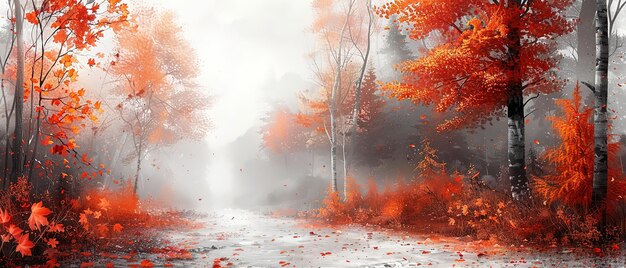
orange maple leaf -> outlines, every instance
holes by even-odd
[[[37,25],[39,21],[38,22],[37,13],[38,12],[35,11],[25,14],[25,19],[29,22],[35,25]]]
[[[79,218],[79,223],[83,224],[84,227],[88,226],[88,219],[85,213],[80,213]]]
[[[37,203],[34,203],[31,207],[31,214],[28,220],[29,226],[31,230],[35,230],[35,229],[39,230],[41,226],[46,226],[48,225],[48,221],[46,217],[47,216],[53,212],[43,206],[41,201]]]
[[[16,247],[15,252],[20,252],[22,256],[32,256],[31,250],[34,246],[34,244],[29,239],[29,235],[27,234],[18,239],[18,244]]]
[[[0,208],[0,223],[6,223],[10,221],[11,217],[7,211],[2,210],[2,208]]]
[[[56,239],[57,238],[50,238],[47,240],[47,244],[52,248],[56,248],[59,243]]]
[[[64,226],[63,224],[57,224],[53,222],[50,224],[49,231],[52,232],[63,232],[65,231]]]
[[[7,229],[8,233],[10,233],[15,239],[19,239],[22,235],[23,230],[20,228],[12,224]]]
[[[67,38],[67,32],[63,29],[61,29],[57,31],[57,32],[53,37],[53,41],[56,43],[60,43],[64,42]]]
[[[10,242],[11,238],[11,236],[7,234],[8,235],[0,235],[0,237],[2,241],[2,243],[6,243]]]
[[[110,207],[111,206],[109,201],[105,198],[101,198],[99,203],[98,205],[100,209],[107,212]]]
[[[88,60],[88,64],[91,68],[92,67],[96,64],[95,59],[91,58]]]

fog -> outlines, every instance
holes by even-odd
[[[140,196],[164,201],[172,207],[205,210],[228,207],[240,207],[254,209],[313,208],[320,200],[328,186],[329,168],[329,152],[324,146],[287,154],[275,154],[263,146],[262,129],[270,115],[279,107],[285,107],[295,114],[299,110],[298,94],[317,90],[310,53],[315,49],[317,39],[310,30],[314,17],[310,1],[276,0],[251,1],[247,0],[192,0],[186,1],[156,0],[143,3],[133,2],[133,8],[153,7],[174,12],[176,23],[182,26],[183,34],[197,55],[199,63],[199,88],[211,96],[213,101],[208,113],[212,126],[207,137],[198,141],[185,141],[151,152],[146,158],[139,185]],[[463,130],[448,134],[433,134],[429,121],[444,116],[432,113],[430,107],[415,107],[410,104],[387,100],[384,138],[392,141],[394,150],[376,166],[359,165],[355,168],[354,175],[361,185],[371,178],[381,184],[392,182],[399,177],[407,179],[413,172],[416,152],[405,148],[409,145],[420,144],[422,137],[431,137],[449,165],[462,171],[472,161],[483,174],[495,181],[506,163],[505,120],[494,121],[483,129]],[[557,143],[546,120],[547,111],[540,111],[529,118],[527,144],[540,151]],[[374,34],[371,63],[381,81],[390,81],[398,77],[382,52],[385,43],[386,31],[379,31]],[[616,109],[613,132],[618,135],[626,132],[626,115],[622,109],[625,87],[615,87],[624,82],[623,65],[613,70],[612,95]],[[126,160],[118,163],[111,177],[131,179],[134,169],[131,157],[121,153]],[[106,80],[106,74],[91,74],[85,85],[96,84]],[[619,34],[626,34],[626,16],[621,16],[617,22]],[[423,48],[421,43],[409,41],[409,47],[415,55]],[[104,40],[98,50],[109,50],[113,47],[110,40]],[[539,104],[551,104],[555,95],[535,101]],[[119,132],[112,145],[125,142]],[[399,107],[410,108],[406,113],[398,113],[394,109]],[[571,62],[563,61],[562,69],[572,68]],[[574,82],[570,81],[564,92],[569,93]],[[382,19],[378,21],[382,29],[388,22]],[[423,115],[427,120],[419,119]]]
[[[0,107],[0,147],[4,152],[0,167],[0,223],[7,227],[1,234],[0,267],[41,264],[68,266],[248,266],[252,267],[293,266],[393,266],[519,263],[563,263],[563,256],[585,262],[625,256],[621,242],[626,236],[626,34],[626,14],[610,18],[609,46],[594,24],[592,0],[560,1],[491,2],[451,5],[447,1],[336,0],[108,0],[48,1],[0,0]],[[609,66],[593,52],[609,50]]]
[[[182,4],[177,1],[161,0],[150,2],[159,4],[161,9],[171,9],[178,15],[177,20],[183,27],[185,35],[197,52],[201,62],[201,84],[216,100],[210,112],[214,127],[206,140],[206,147],[194,148],[190,152],[197,152],[202,148],[207,151],[197,154],[185,153],[184,165],[180,164],[176,169],[184,171],[186,166],[201,171],[187,177],[187,173],[173,172],[172,177],[176,182],[171,190],[186,204],[194,204],[201,209],[225,207],[243,207],[261,209],[269,206],[306,208],[320,199],[328,184],[328,153],[323,151],[307,155],[290,156],[281,166],[280,161],[270,160],[269,152],[263,149],[260,131],[264,116],[279,104],[296,111],[298,103],[296,97],[297,92],[314,89],[311,60],[306,56],[314,49],[315,38],[309,30],[313,17],[310,1],[273,0],[255,1],[240,0],[228,1],[204,0],[186,1]],[[503,129],[505,122],[501,120],[486,130],[477,129],[474,134],[466,133],[471,146],[486,148],[477,155],[496,158],[498,154],[504,158],[506,142],[502,139],[504,132],[494,130]],[[528,142],[544,138],[546,144],[555,143],[551,138],[549,125],[529,125]],[[373,66],[384,63],[384,56],[379,53],[383,44],[383,34],[379,34],[374,45]],[[482,171],[495,176],[500,171],[501,167],[495,164]],[[626,29],[626,16],[622,16],[618,31],[622,34]],[[378,177],[383,181],[395,176],[391,172]],[[617,133],[624,132],[624,124],[619,120]],[[362,181],[373,173],[361,170]],[[397,155],[393,160],[403,159],[405,155]],[[173,161],[178,162],[183,160],[174,157]],[[378,175],[388,171],[378,171]]]

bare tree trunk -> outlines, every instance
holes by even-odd
[[[362,83],[368,63],[371,47],[371,40],[373,24],[373,13],[371,5],[371,1],[368,1],[367,4],[368,15],[369,19],[368,26],[366,51],[364,55],[362,55],[363,61],[360,71],[359,76],[355,82],[355,97],[350,127],[348,134],[350,139],[349,140],[349,155],[347,160],[345,154],[345,148],[344,151],[344,166],[345,176],[348,176],[349,165],[348,161],[353,157],[354,151],[354,142],[356,138],[356,133],[360,109],[361,99]],[[344,197],[347,201],[348,193],[347,182],[344,182]],[[355,47],[356,45],[355,40],[352,41],[355,42]]]
[[[5,116],[6,120],[5,124],[6,134],[5,141],[4,160],[3,164],[4,164],[2,188],[5,190],[8,184],[9,174],[9,158],[11,147],[11,135],[9,135],[10,130],[10,126],[11,112],[9,112],[8,104],[6,99],[6,95],[4,89],[4,79],[1,80],[2,94],[3,103],[5,106]],[[14,106],[14,103],[12,103],[11,110]]]
[[[337,95],[338,87],[340,87],[341,71],[340,65],[338,65],[336,77],[335,84],[332,91],[330,102],[330,107],[329,111],[330,117],[330,152],[331,156],[330,160],[331,170],[331,190],[334,194],[338,190],[337,183],[337,151],[336,128],[336,120],[335,116],[337,111],[336,105],[337,99]],[[339,54],[339,60],[341,57]]]
[[[34,146],[29,167],[28,177],[29,181],[33,181],[32,180],[34,169],[34,167],[38,151],[39,145],[39,138],[41,123],[41,118],[42,114],[41,111],[37,111],[37,115],[33,146]],[[40,92],[40,94],[38,104],[40,108],[42,104],[42,97]]]
[[[346,139],[346,133],[344,132],[342,136],[342,150],[343,166],[344,186],[344,194],[347,193],[345,181],[348,175],[348,172],[346,148],[347,144]],[[346,197],[345,194],[344,197]]]
[[[525,130],[523,93],[522,80],[520,66],[521,39],[519,25],[512,25],[508,35],[509,42],[508,49],[508,65],[511,77],[509,79],[509,94],[507,103],[508,123],[508,149],[509,171],[509,177],[511,185],[511,194],[514,200],[523,200],[529,198],[529,190],[528,181],[525,168]],[[516,0],[517,4],[519,5],[519,0]],[[511,22],[515,24],[518,22]]]
[[[116,166],[117,166],[117,162],[121,156],[122,151],[126,144],[129,136],[127,132],[124,132],[123,137],[123,139],[120,139],[115,151],[111,159],[106,167],[110,170],[113,171]],[[103,188],[107,188],[111,186],[112,179],[112,173],[109,173],[106,180],[103,184]]]
[[[606,0],[596,0],[596,7],[597,11],[596,20],[596,59],[594,101],[594,151],[595,155],[594,162],[594,172],[592,192],[591,208],[600,214],[599,228],[601,232],[605,232],[606,216],[606,206],[605,202],[607,193],[608,163],[607,143],[608,139],[607,132],[607,109],[608,87],[608,69],[609,47],[607,3]]]
[[[582,0],[582,3],[579,15],[579,19],[577,27],[577,57],[576,70],[577,80],[586,82],[590,82],[594,80],[594,64],[596,57],[595,44],[594,40],[595,32],[595,4],[594,0]]]
[[[24,81],[24,58],[23,35],[23,17],[20,0],[14,0],[15,16],[16,20],[15,25],[17,48],[17,74],[15,86],[14,102],[15,104],[15,125],[12,148],[12,167],[10,177],[11,182],[17,181],[17,178],[23,176],[23,135],[22,131],[23,117]]]
[[[336,117],[338,113],[338,109],[337,107],[339,96],[339,92],[341,88],[341,73],[344,65],[342,60],[344,37],[345,39],[345,33],[348,26],[350,16],[352,7],[350,3],[348,14],[347,12],[346,18],[339,37],[339,45],[336,54],[336,70],[335,79],[331,94],[331,99],[329,100],[330,132],[329,136],[331,159],[330,158],[331,172],[331,189],[332,193],[338,192],[337,179],[337,134]]]
[[[137,195],[138,189],[138,182],[140,178],[141,167],[143,155],[142,154],[142,141],[139,142],[138,150],[136,170],[134,186],[133,191],[134,194]]]

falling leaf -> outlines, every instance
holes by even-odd
[[[99,203],[98,204],[99,208],[104,211],[108,211],[109,207],[110,209],[110,204],[108,200],[105,198],[101,198]]]
[[[0,223],[6,223],[10,221],[11,217],[7,211],[2,210],[2,208],[0,208]]]
[[[0,237],[2,241],[2,243],[6,243],[11,242],[9,241],[13,238],[10,235],[6,234],[4,235],[0,235]]]
[[[52,248],[56,248],[59,243],[56,239],[57,238],[51,238],[47,239],[47,244]]]
[[[88,226],[88,219],[86,214],[84,213],[80,213],[79,218],[79,223],[80,223],[84,226]]]
[[[47,226],[48,224],[47,216],[52,213],[50,210],[42,205],[42,201],[35,203],[31,206],[31,214],[28,220],[29,228],[32,230],[36,230],[34,229],[40,230],[41,225],[42,226]]]
[[[48,231],[53,232],[59,232],[61,233],[65,231],[64,226],[63,224],[57,224],[53,222],[52,222],[49,227]]]
[[[31,250],[34,246],[34,244],[29,239],[29,235],[27,234],[22,236],[18,239],[18,244],[16,247],[15,252],[19,252],[22,256],[32,256]]]
[[[29,22],[35,25],[37,25],[39,22],[37,16],[37,11],[31,11],[33,12],[26,13],[24,18]]]
[[[11,224],[7,229],[8,233],[10,233],[16,240],[20,238],[22,235],[23,230],[15,225]]]

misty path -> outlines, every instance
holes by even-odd
[[[117,267],[138,266],[142,260],[150,260],[155,267],[328,267],[494,267],[588,267],[595,261],[591,259],[580,259],[567,250],[560,253],[544,254],[528,249],[511,251],[499,246],[490,246],[488,252],[475,244],[458,240],[431,239],[414,235],[408,236],[397,234],[392,235],[357,227],[349,227],[336,230],[327,228],[313,227],[302,220],[264,215],[260,213],[243,210],[222,210],[207,214],[204,228],[191,231],[174,231],[163,234],[161,249],[134,253],[132,257],[103,258],[95,261],[97,268],[108,263]],[[623,266],[624,260],[612,259],[612,266]],[[116,256],[124,256],[124,252],[118,252]]]

